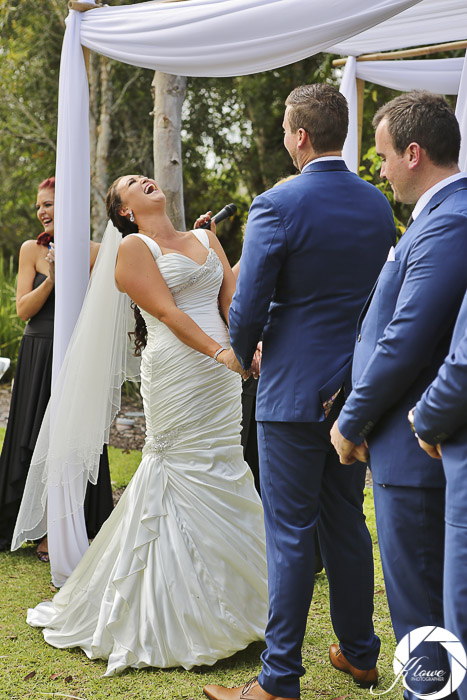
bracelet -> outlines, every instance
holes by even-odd
[[[221,347],[214,353],[213,358],[213,359],[217,361],[217,358],[219,354],[225,350],[225,349]]]

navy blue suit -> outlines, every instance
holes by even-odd
[[[299,696],[299,678],[305,672],[301,663],[301,649],[314,582],[314,534],[317,522],[321,549],[329,581],[333,625],[347,659],[359,669],[373,669],[379,652],[379,640],[373,631],[373,566],[371,542],[362,511],[365,466],[360,464],[343,469],[329,440],[329,431],[343,400],[342,391],[326,420],[322,404],[350,380],[354,333],[359,312],[394,241],[395,231],[391,209],[382,193],[349,171],[342,160],[313,162],[301,175],[256,197],[249,213],[238,283],[229,314],[232,348],[245,369],[250,365],[257,343],[263,336],[263,354],[257,401],[258,438],[262,496],[265,513],[270,607],[260,685],[271,694],[290,698]]]
[[[448,355],[433,383],[429,386],[416,406],[415,415],[415,427],[421,438],[431,444],[442,443],[443,465],[446,479],[445,548],[444,575],[444,624],[463,644],[467,651],[467,297],[466,293],[455,327]],[[458,689],[459,698],[467,700],[467,678]]]
[[[387,261],[359,321],[353,368],[353,389],[339,417],[339,428],[344,437],[358,444],[366,439],[369,444],[379,541],[389,605],[397,640],[415,628],[430,624],[443,626],[442,595],[442,576],[444,540],[444,476],[441,463],[427,456],[418,446],[407,419],[408,412],[435,376],[448,350],[453,328],[467,283],[467,177],[447,185],[435,194],[400,240],[395,250],[395,259]],[[439,690],[436,684],[430,689],[425,681],[418,689],[423,693]],[[442,662],[432,654],[433,667]]]

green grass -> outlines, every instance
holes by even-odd
[[[240,685],[260,671],[260,654],[265,645],[257,643],[212,667],[206,667],[188,672],[180,669],[162,670],[158,669],[130,670],[118,677],[102,678],[106,665],[104,661],[90,661],[81,650],[58,650],[45,644],[40,630],[31,628],[25,622],[26,608],[53,596],[48,565],[40,564],[35,556],[35,546],[30,544],[13,553],[0,553],[0,585],[2,605],[0,611],[0,699],[16,700],[74,696],[88,700],[150,700],[193,700],[202,698],[202,687],[207,683],[219,683],[227,685]],[[329,615],[327,576],[320,574],[316,578],[315,590],[309,616],[303,652],[304,664],[307,672],[302,681],[302,699],[321,700],[371,698],[369,691],[358,689],[349,677],[332,669],[327,658],[328,646],[336,640]],[[365,510],[374,546],[375,562],[375,628],[382,641],[382,650],[378,664],[380,672],[380,692],[390,687],[394,679],[392,662],[395,645],[385,595],[377,542],[371,488],[365,491]],[[109,453],[112,480],[119,488],[127,484],[139,462],[140,452],[126,453],[111,447]],[[400,685],[383,697],[392,700],[402,697],[402,689]]]
[[[111,475],[112,490],[124,488],[129,482],[137,468],[141,460],[141,452],[136,450],[126,451],[109,446],[108,451],[109,460]]]

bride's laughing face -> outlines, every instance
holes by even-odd
[[[121,216],[128,216],[132,211],[136,222],[140,217],[155,211],[165,211],[165,195],[153,179],[140,175],[128,175],[122,177],[118,183],[117,188],[122,204],[120,211]]]

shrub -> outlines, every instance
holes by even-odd
[[[0,356],[10,358],[11,362],[10,368],[0,381],[7,382],[14,376],[19,348],[25,323],[17,316],[16,309],[16,287],[17,273],[15,269],[13,257],[11,257],[6,261],[0,253]]]

